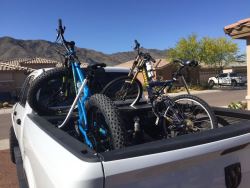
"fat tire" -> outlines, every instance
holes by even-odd
[[[213,111],[209,105],[203,100],[200,98],[193,95],[181,95],[174,97],[172,100],[175,102],[181,99],[190,99],[195,101],[201,105],[207,112],[211,118],[212,124],[212,125],[211,129],[218,128],[218,122],[216,117]]]
[[[130,80],[133,78],[126,76],[121,76],[123,77],[119,77],[110,82],[105,86],[101,92],[103,94],[107,96],[113,100],[111,96],[106,92],[111,89],[112,91],[112,87],[114,87],[117,83],[118,81],[118,83],[123,80],[125,81],[126,80]],[[134,104],[138,103],[141,98],[142,98],[143,88],[141,83],[136,77],[134,81],[134,82],[137,86],[138,89],[139,87],[138,95],[137,93],[137,98],[134,98],[136,99],[132,101],[130,105],[133,104]]]
[[[16,164],[15,156],[14,152],[14,148],[17,147],[18,147],[18,141],[15,134],[14,129],[13,127],[10,127],[9,134],[9,144],[10,158],[13,163]]]
[[[63,76],[66,76],[67,74],[67,69],[63,67],[59,67],[61,68],[55,68],[44,72],[40,75],[31,83],[27,96],[27,100],[31,108],[35,111],[40,115],[53,115],[57,113],[57,111],[47,107],[41,104],[37,99],[37,93],[42,86],[46,85],[49,80],[53,79],[57,79]]]
[[[123,124],[119,114],[119,112],[113,101],[111,100],[106,96],[102,94],[93,94],[89,99],[86,104],[86,109],[87,115],[94,108],[96,108],[101,112],[104,117],[109,130],[111,134],[112,149],[119,149],[125,147],[126,140],[126,136],[124,124]]]

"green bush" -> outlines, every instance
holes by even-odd
[[[245,102],[233,102],[229,104],[228,107],[228,108],[233,109],[237,109],[246,110],[247,108],[247,103]]]

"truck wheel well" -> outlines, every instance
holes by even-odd
[[[19,146],[18,141],[15,134],[13,126],[11,126],[9,132],[9,143],[10,157],[12,162],[15,163],[16,163],[15,157],[14,150],[15,147]]]
[[[234,79],[231,80],[231,85],[233,86],[237,86],[237,81]]]

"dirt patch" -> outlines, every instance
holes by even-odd
[[[19,186],[16,173],[16,168],[14,164],[10,161],[10,157],[9,150],[1,150],[0,153],[0,187],[3,188],[18,188]]]

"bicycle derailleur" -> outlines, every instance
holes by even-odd
[[[166,96],[161,96],[154,100],[152,104],[153,104],[153,111],[156,116],[156,120],[155,124],[163,127],[165,134],[169,134],[173,135],[171,137],[178,135],[186,134],[189,132],[196,132],[198,131],[193,122],[192,119],[186,117],[185,115],[174,101],[172,101],[170,97]]]

